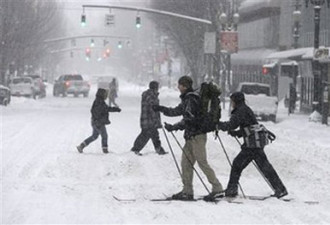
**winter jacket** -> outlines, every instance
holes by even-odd
[[[155,128],[160,128],[162,127],[161,122],[160,112],[155,112],[152,108],[153,105],[159,105],[159,101],[158,97],[159,93],[156,92],[152,89],[148,89],[142,93],[141,108],[140,125],[142,129]]]
[[[200,96],[191,89],[188,89],[186,93],[180,95],[181,100],[180,104],[174,108],[169,108],[165,107],[163,111],[164,115],[173,117],[182,115],[183,119],[179,122],[173,125],[177,130],[184,130],[184,139],[188,140],[197,135],[204,133],[201,129],[202,114],[201,109],[201,103]]]
[[[117,112],[119,108],[115,107],[109,107],[105,102],[105,96],[107,95],[107,91],[104,89],[98,89],[97,93],[96,94],[96,98],[93,103],[91,110],[92,118],[91,117],[92,123],[98,127],[101,127],[99,126],[110,124],[109,117],[109,112]]]
[[[250,107],[249,107],[243,102],[239,104],[232,111],[230,120],[226,122],[219,122],[218,127],[221,130],[226,131],[230,131],[232,135],[240,137],[244,136],[244,127],[248,127],[251,125],[259,124],[258,123],[254,114]],[[239,127],[240,128],[238,131],[234,131],[234,130]]]

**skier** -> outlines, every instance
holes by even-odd
[[[109,106],[115,105],[113,106],[117,107],[118,107],[118,106],[115,101],[115,100],[118,96],[118,83],[116,79],[117,78],[113,78],[111,82],[109,84]]]
[[[192,90],[193,80],[188,76],[182,76],[178,81],[178,88],[180,92],[181,103],[176,108],[170,108],[158,105],[153,106],[154,110],[162,112],[167,116],[183,116],[183,119],[179,122],[173,125],[165,123],[165,127],[169,132],[179,130],[184,130],[184,134],[185,144],[183,148],[183,153],[181,159],[183,190],[173,195],[171,199],[180,200],[191,200],[194,198],[193,187],[193,166],[196,161],[208,180],[212,185],[212,192],[208,195],[204,197],[204,200],[210,201],[218,197],[223,197],[223,189],[213,170],[209,165],[207,161],[206,145],[207,137],[206,133],[202,132],[200,127],[201,117],[201,103],[200,96]]]
[[[151,138],[156,152],[160,155],[167,154],[161,146],[161,142],[159,136],[158,128],[162,128],[160,114],[159,112],[155,112],[152,108],[153,105],[159,105],[158,93],[159,85],[158,81],[151,81],[149,84],[149,89],[142,93],[141,108],[140,124],[141,128],[141,132],[136,139],[133,147],[131,151],[138,155],[142,155],[140,152]]]
[[[241,151],[235,158],[233,162],[229,180],[225,194],[227,197],[235,197],[238,193],[238,184],[240,176],[245,167],[254,159],[257,165],[275,190],[274,197],[280,198],[288,194],[286,189],[278,175],[266,157],[264,150],[264,146],[260,145],[258,148],[257,140],[251,125],[257,125],[258,123],[252,110],[245,103],[245,98],[243,92],[235,92],[230,96],[231,102],[233,108],[230,120],[226,122],[218,122],[218,128],[223,131],[228,131],[229,134],[234,137],[244,137],[244,143],[241,147]],[[264,143],[261,139],[259,143]],[[239,126],[239,130],[235,131]]]
[[[109,117],[109,112],[120,112],[121,110],[120,108],[116,107],[110,107],[105,103],[106,97],[107,99],[108,94],[107,90],[99,88],[96,94],[96,98],[93,103],[91,110],[92,117],[91,119],[91,123],[93,130],[92,135],[86,139],[78,146],[77,145],[77,149],[79,153],[83,153],[83,149],[87,146],[92,142],[97,139],[100,134],[102,139],[102,149],[104,154],[108,153],[108,145],[107,141],[108,137],[107,132],[105,125],[110,124]]]

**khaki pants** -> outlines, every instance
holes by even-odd
[[[223,191],[222,186],[216,177],[213,169],[209,165],[207,161],[206,146],[206,142],[207,138],[206,134],[202,134],[194,137],[189,140],[187,140],[183,148],[184,153],[182,153],[181,165],[182,169],[182,181],[184,186],[182,191],[187,194],[193,194],[193,170],[192,166],[197,161],[200,168],[206,176],[209,182],[212,186],[212,192],[218,192]]]

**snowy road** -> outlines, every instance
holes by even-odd
[[[128,85],[120,88],[118,103],[122,109],[122,113],[113,113],[109,116],[112,123],[108,128],[110,154],[105,155],[101,153],[100,138],[87,147],[84,154],[78,154],[75,147],[91,133],[89,110],[94,99],[95,90],[88,98],[55,98],[51,96],[36,101],[31,99],[13,98],[11,106],[5,107],[1,106],[1,184],[1,224],[94,224],[117,223],[258,223],[266,224],[282,223],[330,223],[330,213],[328,209],[330,202],[329,186],[330,182],[330,128],[317,124],[308,122],[308,115],[297,115],[287,116],[285,109],[280,108],[278,115],[279,121],[276,125],[270,122],[263,123],[277,135],[277,140],[266,148],[267,155],[288,189],[294,201],[288,203],[274,199],[270,199],[262,202],[241,199],[245,204],[232,204],[224,202],[213,204],[202,202],[151,202],[146,199],[163,197],[163,193],[169,195],[181,190],[181,182],[170,154],[160,156],[156,155],[150,142],[143,151],[144,157],[138,157],[129,151],[139,131],[140,95],[144,88]],[[222,184],[226,187],[230,169],[218,142],[210,134],[207,145],[210,162]],[[267,195],[273,193],[255,168],[251,165],[243,172],[241,184],[246,194],[253,195]],[[178,92],[172,90],[162,89],[160,94],[161,104],[174,106],[178,101]],[[235,140],[221,132],[221,137],[231,160],[238,152],[238,145]],[[206,195],[205,189],[195,177],[195,196]],[[122,198],[134,198],[137,202],[123,203],[113,200],[113,195]],[[170,136],[176,156],[180,159],[180,151]],[[164,137],[161,132],[162,145],[169,151]],[[163,121],[173,122],[178,119],[162,117]],[[306,200],[320,202],[317,204],[304,204]],[[179,131],[176,135],[183,144],[182,135]],[[228,118],[227,113],[223,113],[224,119]]]

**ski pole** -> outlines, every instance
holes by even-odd
[[[226,156],[228,162],[231,168],[232,168],[232,164],[230,160],[226,150],[225,149],[221,139],[220,138],[220,137],[217,133],[217,137],[224,152]],[[241,191],[244,198],[246,198],[246,196],[239,182],[238,181],[238,185]]]
[[[181,179],[183,179],[183,177],[179,167],[176,159],[171,146],[166,133],[163,127],[162,128],[163,132],[167,142],[170,150],[171,152],[171,154],[175,163],[177,169],[180,175]]]
[[[274,187],[270,184],[269,180],[268,180],[260,169],[259,167],[253,159],[252,162],[255,167],[262,176],[271,189],[275,192],[275,191]],[[237,137],[235,137],[236,140],[241,147],[241,144]]]
[[[202,179],[198,172],[195,168],[193,164],[186,153],[183,149],[183,148],[179,142],[176,137],[173,133],[172,131],[170,132],[178,145],[182,151],[185,156],[187,160],[190,164],[193,169],[203,185],[209,194],[211,193]]]

